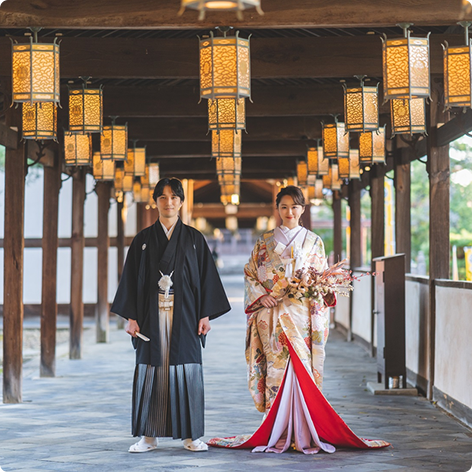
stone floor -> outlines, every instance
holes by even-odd
[[[334,407],[357,434],[363,437],[385,439],[392,443],[392,447],[381,450],[364,451],[340,449],[333,455],[322,453],[311,457],[294,451],[283,455],[267,454],[254,454],[249,451],[213,449],[206,453],[193,453],[183,449],[180,441],[163,439],[158,450],[145,454],[128,454],[127,449],[134,441],[130,434],[130,413],[131,385],[134,362],[133,352],[127,335],[112,325],[109,344],[94,344],[93,329],[85,331],[83,360],[69,361],[63,345],[58,350],[57,377],[50,379],[38,378],[37,358],[26,363],[23,387],[23,403],[16,405],[0,405],[0,471],[126,471],[132,469],[143,471],[183,471],[198,470],[211,472],[250,471],[357,471],[361,472],[394,471],[470,471],[472,463],[472,432],[422,398],[374,396],[367,391],[366,382],[376,379],[375,364],[363,349],[354,343],[346,343],[340,334],[334,331],[328,341],[324,392]],[[228,275],[223,277],[233,308],[229,314],[214,322],[204,355],[206,399],[206,437],[254,432],[261,420],[247,391],[244,354],[245,328],[241,277]]]

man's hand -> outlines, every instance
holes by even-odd
[[[198,327],[198,335],[202,334],[206,335],[211,329],[209,318],[210,317],[206,317],[201,319],[200,319]]]
[[[260,302],[264,307],[269,308],[276,307],[278,303],[278,302],[273,296],[269,295],[264,295],[260,300]]]
[[[131,336],[136,338],[136,333],[141,331],[140,330],[138,323],[135,320],[129,319],[128,318],[128,322],[125,328],[126,333],[130,334]]]

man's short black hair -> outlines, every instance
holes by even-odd
[[[162,195],[166,186],[169,186],[172,190],[173,194],[180,198],[181,202],[184,202],[185,196],[181,181],[176,178],[163,178],[157,183],[153,193],[153,198],[156,203],[158,198]]]

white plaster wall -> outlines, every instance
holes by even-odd
[[[472,390],[471,386],[472,370],[472,345],[471,341],[472,325],[471,307],[472,303],[472,290],[444,287],[436,287],[436,325],[435,348],[435,386],[446,394],[472,409]]]
[[[371,276],[355,272],[354,275],[358,276],[363,275],[360,279],[353,282],[354,289],[352,293],[353,301],[352,332],[369,343],[371,342]]]
[[[337,296],[337,302],[335,310],[335,321],[346,329],[348,329],[349,325],[349,297]]]

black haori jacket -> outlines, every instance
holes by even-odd
[[[206,317],[214,319],[224,314],[231,309],[206,241],[199,231],[182,223],[179,218],[169,241],[166,236],[159,221],[137,234],[130,246],[121,279],[110,311],[126,319],[136,319],[142,333],[152,340],[147,342],[137,338],[132,338],[136,353],[136,364],[160,365],[158,283],[162,273],[167,276],[173,271],[174,308],[170,352],[170,365],[202,362],[198,325],[200,319]]]

